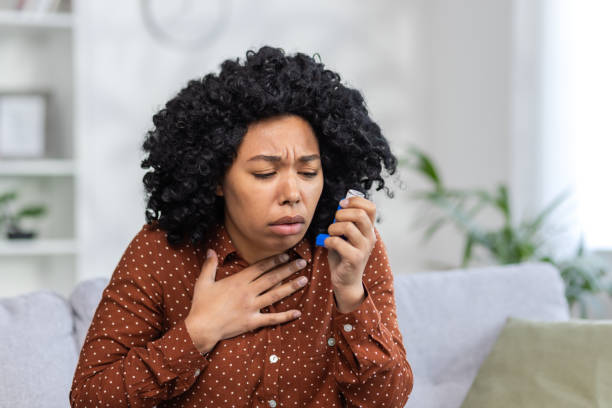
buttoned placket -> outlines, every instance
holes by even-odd
[[[273,408],[280,407],[279,380],[278,380],[281,367],[288,363],[282,359],[283,352],[282,347],[282,333],[280,325],[275,325],[266,330],[267,336],[267,342],[263,362],[263,378],[255,391],[254,397],[261,402],[265,406]],[[240,257],[233,253],[234,274],[245,268],[249,265]],[[261,313],[276,313],[280,311],[271,304],[261,309]],[[331,336],[327,341],[330,347],[335,346],[335,339]]]
[[[258,388],[255,392],[255,398],[262,400],[265,405],[272,408],[280,406],[278,402],[279,396],[279,387],[278,380],[281,361],[281,330],[280,325],[270,326],[270,330],[264,330],[267,334],[267,341],[263,363],[263,378]],[[238,271],[249,266],[243,259],[238,259],[235,265]],[[278,311],[272,304],[261,309],[261,313],[275,313]]]
[[[264,361],[264,377],[262,382],[263,386],[263,400],[266,406],[273,408],[280,407],[279,399],[281,398],[279,384],[279,375],[282,365],[283,367],[290,363],[282,358],[283,353],[282,332],[281,325],[276,325],[271,327],[267,332],[268,337],[267,342],[266,357]],[[285,311],[285,309],[280,310],[273,304],[261,310],[265,313],[276,313]],[[304,268],[298,273],[311,272],[311,270]],[[307,278],[312,280],[312,275]],[[294,276],[287,279],[294,279]]]
[[[280,325],[274,325],[271,329],[266,331],[268,336],[267,340],[266,357],[264,361],[264,377],[262,382],[263,388],[263,398],[267,405],[273,408],[279,406],[279,385],[278,380],[281,364],[284,363],[281,356],[281,351],[282,344],[280,340],[281,336],[281,330]],[[272,304],[265,308],[266,313],[277,313],[278,311]]]

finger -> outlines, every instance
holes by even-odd
[[[370,242],[371,238],[364,236],[363,234],[357,227],[353,222],[338,222],[331,224],[328,228],[328,234],[335,236],[339,236],[344,235],[349,241],[351,245],[363,251],[369,251],[371,246]]]
[[[376,210],[376,205],[371,201],[359,196],[354,196],[347,199],[348,203],[346,206],[341,206],[344,208],[359,208],[364,210],[367,214],[370,219],[372,224],[375,222]]]
[[[207,252],[207,256],[202,265],[201,272],[198,280],[202,279],[201,280],[205,282],[210,282],[214,283],[215,282],[217,267],[218,259],[216,254],[214,250],[208,248]]]
[[[295,319],[300,316],[293,315],[297,312],[301,314],[302,313],[298,310],[293,309],[285,312],[273,313],[257,313],[254,318],[255,329],[256,328],[273,325],[281,324],[291,320]]]
[[[305,267],[307,263],[305,260],[301,259],[301,261],[304,261],[301,267],[298,259],[269,272],[259,277],[250,283],[251,286],[257,295],[269,289],[286,278]]]
[[[367,214],[363,209],[353,208],[349,208],[336,211],[336,223],[338,222],[349,221],[355,223],[357,227],[362,233],[366,238],[374,240],[375,238],[374,228],[371,220]]]
[[[255,298],[256,306],[257,309],[261,309],[265,307],[273,304],[281,300],[302,288],[307,284],[308,280],[304,275],[298,278],[284,284],[278,288],[275,288]]]
[[[288,254],[284,253],[276,255],[264,259],[255,263],[249,267],[244,271],[246,279],[250,282],[254,281],[258,277],[263,274],[287,262],[290,258]]]
[[[361,257],[361,250],[354,247],[352,245],[341,238],[336,236],[331,236],[325,239],[324,244],[326,248],[336,250],[342,258],[346,260],[353,265],[357,265]]]

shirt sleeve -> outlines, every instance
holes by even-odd
[[[363,284],[366,297],[358,309],[348,313],[340,313],[334,305],[332,313],[332,325],[337,351],[334,361],[334,374],[348,407],[394,407],[401,408],[405,406],[413,387],[413,375],[411,367],[406,358],[406,354],[397,319],[393,282],[393,277],[387,256],[386,249],[376,228],[377,241],[364,271]]]
[[[152,407],[161,401],[170,399],[183,393],[191,387],[210,362],[208,354],[202,355],[194,345],[183,320],[164,332],[163,325],[163,291],[157,277],[167,260],[160,257],[159,246],[165,243],[144,227],[128,246],[102,295],[82,347],[68,398],[72,407],[110,406],[115,407]]]

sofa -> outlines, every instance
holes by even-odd
[[[570,318],[562,280],[556,268],[544,263],[527,263],[517,265],[471,268],[463,270],[438,271],[404,274],[394,270],[394,280],[398,319],[406,350],[415,378],[413,391],[406,407],[431,408],[459,408],[479,369],[495,342],[508,317],[548,321],[562,321]],[[69,407],[68,396],[80,349],[103,290],[108,282],[108,278],[96,278],[80,282],[67,299],[51,291],[43,290],[0,300],[0,407]]]

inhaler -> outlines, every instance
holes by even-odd
[[[322,233],[317,235],[316,240],[316,246],[319,246],[324,247],[324,243],[325,239],[329,237],[331,235],[324,233]],[[357,190],[351,189],[349,189],[346,195],[345,199],[347,199],[354,196],[357,196],[365,198],[365,195],[361,192]],[[339,205],[338,204],[337,210],[339,210],[343,208]],[[341,236],[342,238],[346,240],[347,238],[343,236]],[[332,223],[336,222],[335,216],[334,219]]]

